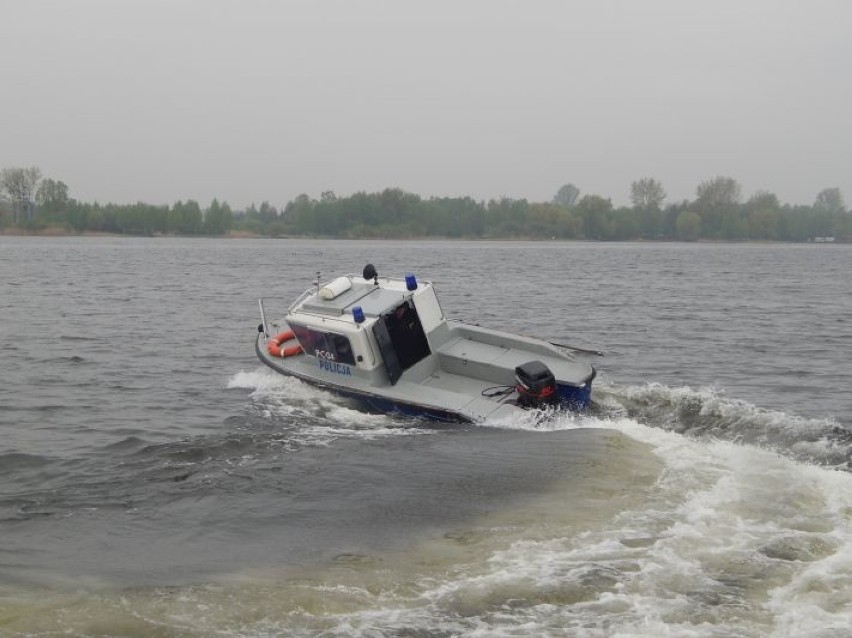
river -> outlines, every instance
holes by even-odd
[[[0,237],[0,636],[697,636],[847,636],[852,625],[852,276],[852,247],[842,245],[304,240],[71,237]],[[369,261],[387,275],[414,274],[435,284],[448,317],[602,351],[591,414],[452,427],[361,412],[346,401],[269,371],[254,358],[258,297],[267,297],[267,311],[281,311],[317,277],[359,271]]]

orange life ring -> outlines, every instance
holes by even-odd
[[[296,355],[303,352],[301,345],[297,344],[284,348],[281,347],[283,343],[294,339],[296,334],[291,330],[287,330],[271,338],[267,343],[267,351],[271,356],[280,357],[288,357]]]

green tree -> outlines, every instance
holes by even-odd
[[[447,237],[479,237],[483,234],[486,224],[486,212],[484,206],[469,197],[459,198],[432,198],[420,206],[419,220],[425,234]]]
[[[748,237],[752,239],[773,240],[778,238],[781,220],[780,209],[780,204],[776,195],[767,191],[757,191],[743,207],[745,212]]]
[[[411,221],[418,206],[421,201],[419,195],[408,193],[398,188],[386,188],[380,195],[381,208],[384,213],[385,220],[391,223],[403,223]]]
[[[295,232],[299,234],[317,234],[321,231],[315,227],[315,222],[313,212],[316,205],[307,194],[301,194],[285,206],[284,218],[292,221]]]
[[[846,242],[852,240],[852,212],[846,212],[839,215],[838,223],[837,223],[835,231],[836,236],[843,238]]]
[[[809,226],[809,218],[812,213],[812,209],[807,206],[792,206],[788,204],[781,207],[779,211],[779,239],[790,241],[805,241],[811,236]]]
[[[276,221],[278,217],[278,210],[268,202],[264,200],[261,204],[258,213],[259,217],[264,224],[268,224]]]
[[[336,200],[326,197],[317,202],[313,201],[313,222],[319,233],[324,235],[335,236],[342,236],[346,234],[347,230],[347,223],[342,217],[342,206]]]
[[[203,216],[200,207],[196,201],[189,200],[185,203],[180,201],[176,202],[168,213],[167,220],[167,230],[169,232],[181,235],[193,235],[200,234],[203,226]]]
[[[579,216],[583,222],[583,236],[587,239],[607,239],[611,233],[610,226],[610,216],[613,210],[612,201],[597,195],[587,195],[579,200],[574,210],[575,214]]]
[[[12,210],[11,203],[2,196],[0,196],[0,229],[6,226],[10,223],[12,216]]]
[[[724,240],[743,240],[749,238],[749,226],[747,221],[743,216],[740,210],[734,209],[723,214],[721,222],[720,235]]]
[[[780,203],[777,196],[775,194],[768,191],[758,191],[751,196],[746,204],[747,210],[757,210],[761,209],[780,210]]]
[[[685,241],[695,241],[700,237],[701,225],[702,221],[700,216],[696,213],[691,211],[684,211],[677,216],[676,223],[676,231],[678,239]]]
[[[751,239],[774,240],[777,238],[779,219],[779,215],[777,211],[769,209],[757,209],[748,213],[748,222],[749,236]]]
[[[660,236],[667,239],[673,239],[677,237],[676,224],[677,217],[689,207],[689,202],[684,201],[670,204],[662,211],[659,227]]]
[[[146,205],[140,202],[135,205],[113,206],[115,213],[116,224],[119,232],[126,234],[143,235],[149,234],[146,228]]]
[[[557,236],[557,225],[560,213],[564,212],[564,209],[554,204],[542,203],[532,203],[529,207],[528,213],[527,234],[534,237],[548,238]]]
[[[701,218],[703,234],[708,237],[715,237],[720,234],[722,217],[736,208],[740,200],[741,188],[737,181],[729,177],[719,176],[705,182],[700,183],[696,190],[697,198],[694,206]]]
[[[576,215],[562,207],[551,203],[531,203],[528,210],[528,234],[535,237],[548,238],[574,238],[579,237],[582,223]]]
[[[224,235],[233,227],[233,214],[230,207],[227,203],[220,203],[218,199],[214,198],[204,214],[203,228],[203,232],[208,235]]]
[[[561,215],[557,221],[557,236],[561,238],[574,239],[581,237],[582,233],[582,219],[572,213],[566,213]]]
[[[525,236],[527,232],[527,224],[529,212],[529,202],[525,199],[504,198],[497,200],[490,200],[487,205],[486,212],[487,226],[486,235],[490,237],[514,237]]]
[[[613,211],[610,217],[610,223],[608,227],[608,234],[605,239],[618,241],[635,239],[640,236],[640,224],[634,209],[623,207]]]
[[[348,198],[344,206],[347,216],[351,221],[350,232],[354,232],[351,228],[361,225],[369,227],[379,224],[382,218],[382,214],[380,208],[378,199],[375,194],[369,194],[360,190]]]

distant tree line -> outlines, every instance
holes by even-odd
[[[740,184],[731,177],[715,177],[697,185],[695,200],[667,204],[663,184],[654,178],[641,178],[630,184],[631,206],[615,207],[609,199],[595,194],[583,194],[574,184],[564,184],[549,202],[530,202],[525,199],[500,198],[481,202],[469,197],[423,197],[392,187],[376,193],[359,192],[342,198],[327,190],[317,199],[301,194],[280,210],[266,202],[235,212],[228,204],[214,199],[206,209],[191,199],[164,206],[141,203],[127,205],[86,203],[73,199],[65,182],[42,178],[40,169],[34,168],[5,168],[0,174],[0,226],[36,231],[51,227],[63,232],[99,232],[138,235],[221,235],[239,233],[267,236],[299,236],[399,238],[425,237],[620,240],[730,240],[808,241],[832,238],[838,241],[852,241],[852,213],[847,211],[839,188],[822,189],[810,206],[782,204],[774,194],[762,190],[743,201]]]

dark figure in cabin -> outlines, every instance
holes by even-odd
[[[385,320],[386,326],[401,366],[404,371],[431,353],[423,329],[416,311],[408,300],[396,308]]]

